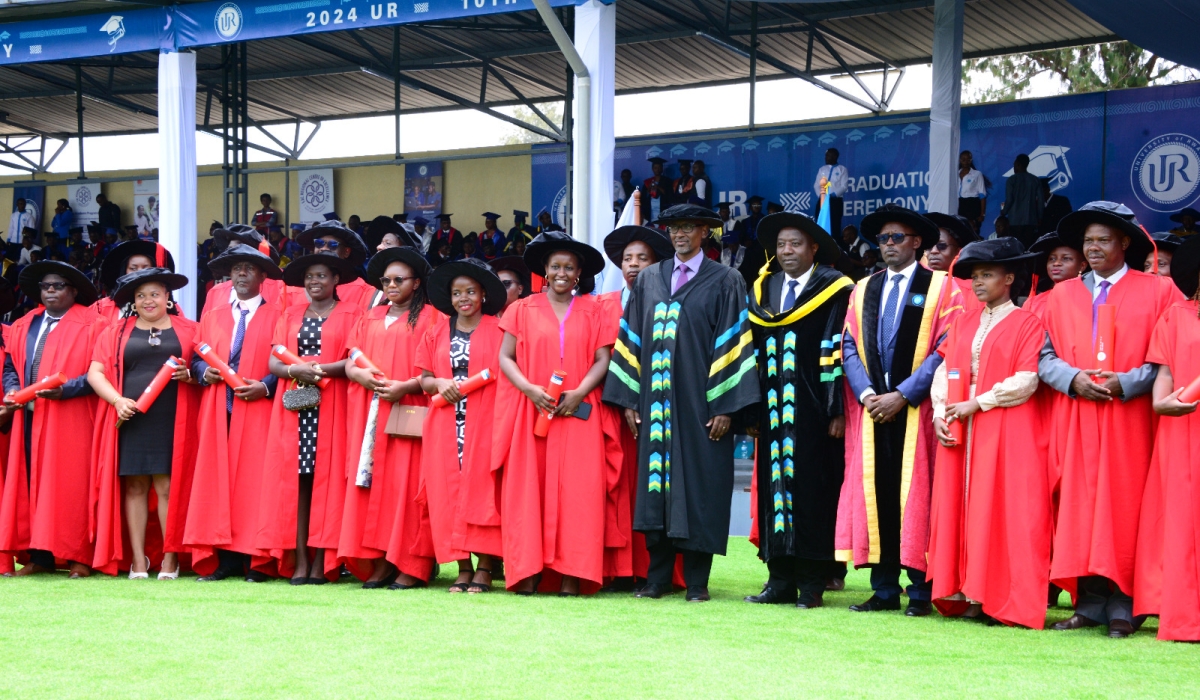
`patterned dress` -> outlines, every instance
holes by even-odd
[[[471,333],[459,330],[456,326],[453,331],[450,346],[451,365],[454,379],[460,383],[468,378]],[[460,467],[463,453],[465,439],[466,411],[467,396],[463,395],[456,405],[455,412],[457,445]]]
[[[310,475],[314,473],[317,448],[319,406],[299,411],[299,475]],[[298,336],[298,354],[302,357],[314,357],[321,353],[321,332],[324,319],[305,317],[302,322]]]

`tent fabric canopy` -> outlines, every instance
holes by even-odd
[[[1121,36],[1135,45],[1173,62],[1200,70],[1200,43],[1196,38],[1196,31],[1200,24],[1200,2],[1180,0],[1139,0],[1132,2],[1125,0],[1070,0],[1074,6],[1098,23],[1108,27],[1119,27]]]

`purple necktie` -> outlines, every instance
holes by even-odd
[[[1101,305],[1107,303],[1108,291],[1112,283],[1106,280],[1100,281],[1100,291],[1093,303],[1093,335],[1092,333],[1093,346],[1095,346],[1096,339],[1098,331],[1098,310]]]
[[[673,289],[673,294],[676,294],[681,287],[688,282],[690,271],[689,267],[685,265],[681,265],[679,268],[679,274]]]

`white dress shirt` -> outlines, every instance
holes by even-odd
[[[987,193],[985,180],[981,172],[975,169],[970,169],[967,174],[959,178],[959,187],[958,194],[959,198],[986,198]]]
[[[795,289],[795,298],[798,300],[800,296],[811,276],[815,267],[815,262],[813,266],[799,276],[794,278],[784,272],[783,286],[781,288],[780,305],[782,306],[784,299],[787,297],[789,284],[794,281],[797,282]],[[780,313],[790,310],[785,308],[779,308]]]
[[[832,165],[825,164],[819,169],[814,184],[814,190],[819,198],[823,193],[820,184],[821,179],[824,178],[829,182],[829,195],[842,198],[848,186],[848,170],[842,164]]]
[[[1111,294],[1112,287],[1128,272],[1129,268],[1127,264],[1123,264],[1121,268],[1106,278],[1100,276],[1093,271],[1093,280],[1092,299],[1094,303],[1098,297],[1101,291],[1101,282],[1106,281],[1110,283],[1109,290]]]
[[[882,314],[886,307],[887,300],[897,275],[903,275],[904,279],[899,286],[897,301],[893,323],[893,333],[898,326],[906,302],[908,291],[918,263],[915,261],[899,272],[887,268],[885,283],[880,300],[880,313]],[[866,397],[876,394],[874,390],[868,387],[861,393],[859,399],[861,403]],[[888,381],[887,373],[884,381]]]
[[[248,300],[239,300],[235,290],[231,285],[230,294],[230,302],[231,313],[234,323],[231,339],[236,338],[237,326],[241,318],[241,310],[245,309],[249,311],[246,317],[246,327],[248,328],[257,310],[264,302],[263,298],[260,294]]]

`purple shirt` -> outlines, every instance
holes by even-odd
[[[680,260],[677,253],[674,259],[674,265],[671,280],[671,284],[672,294],[678,290],[678,282],[682,267],[688,268],[688,281],[692,281],[699,272],[704,257],[703,252],[699,251],[691,259],[685,262]]]

